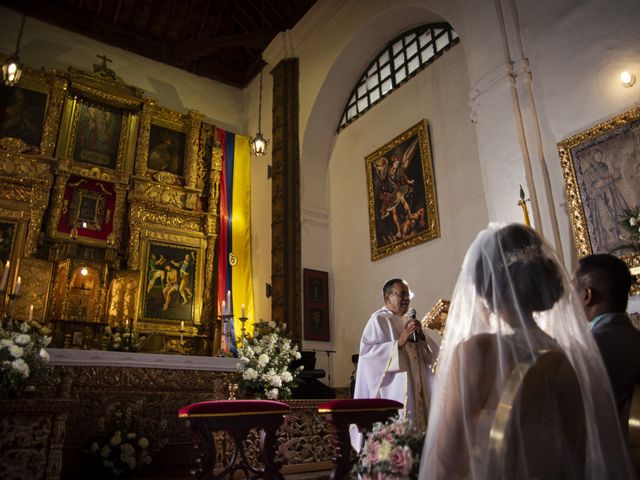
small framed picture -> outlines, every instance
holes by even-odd
[[[326,272],[308,269],[304,269],[303,273],[304,281],[304,339],[312,341],[321,341],[326,342],[330,341],[330,326],[329,309],[328,286],[328,273]]]

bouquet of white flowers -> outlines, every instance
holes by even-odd
[[[272,320],[266,324],[269,329],[260,328],[264,333],[245,340],[244,346],[238,350],[238,354],[240,362],[237,366],[240,377],[238,383],[243,396],[256,398],[279,399],[285,399],[290,397],[293,389],[298,383],[298,376],[303,367],[291,368],[290,363],[301,358],[298,348],[290,339],[280,336],[280,328]]]
[[[140,349],[140,341],[138,333],[135,329],[124,327],[126,326],[116,327],[106,326],[104,329],[104,333],[101,342],[103,349],[115,351],[136,352]]]
[[[140,433],[135,421],[133,413],[130,407],[124,407],[112,413],[113,417],[107,422],[112,430],[106,430],[114,433],[104,436],[99,440],[92,442],[86,452],[91,459],[95,473],[105,479],[119,478],[139,473],[152,462],[152,455],[156,453],[166,445],[167,439],[152,440],[147,436]]]
[[[357,467],[357,473],[362,480],[387,479],[417,479],[424,440],[425,432],[417,429],[406,419],[401,420],[396,417],[385,423],[376,423],[371,432],[367,434],[366,440],[363,448],[359,455]]]
[[[0,398],[9,398],[19,396],[29,384],[33,385],[40,378],[49,371],[49,356],[46,349],[52,338],[48,336],[50,330],[33,321],[22,321],[8,320],[4,325],[0,323]]]

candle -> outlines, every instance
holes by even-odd
[[[183,329],[184,331],[184,321],[181,321],[180,327],[182,332]]]
[[[1,279],[0,280],[0,291],[4,291],[5,289],[8,278],[10,267],[10,261],[7,261],[4,268]]]
[[[17,281],[14,288],[13,295],[16,296],[19,294],[21,284],[22,280],[21,281],[21,276],[18,276]]]
[[[245,306],[243,303],[241,306],[241,317],[244,318],[245,316]]]
[[[28,319],[29,321],[33,321],[34,306],[35,305],[31,304],[29,310],[29,314]]]
[[[232,312],[231,307],[232,309],[231,298],[231,292],[229,289],[227,292],[227,303],[228,313],[231,314]]]
[[[222,304],[222,314],[225,315],[227,314],[227,310],[226,303],[223,299]]]

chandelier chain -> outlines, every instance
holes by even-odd
[[[261,115],[262,103],[263,83],[263,68],[260,73],[260,77],[259,96],[259,102],[258,123],[258,132],[261,133]]]
[[[26,14],[23,14],[18,36],[16,46],[15,55],[17,56],[19,52],[20,47],[21,39],[23,32],[26,19]]]

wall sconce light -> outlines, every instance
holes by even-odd
[[[259,99],[258,126],[258,131],[256,135],[250,140],[250,146],[252,155],[257,156],[261,156],[265,154],[267,150],[267,146],[269,141],[264,138],[261,131],[261,112],[262,106],[263,76],[263,72],[261,69],[260,76]]]
[[[5,59],[5,61],[2,66],[2,80],[5,85],[9,86],[13,86],[17,84],[22,74],[22,64],[19,57],[19,52],[21,39],[26,19],[26,15],[23,14],[18,36],[15,53]]]
[[[636,77],[632,74],[627,71],[623,71],[620,75],[620,79],[623,84],[624,87],[630,87],[635,84],[636,80]]]

